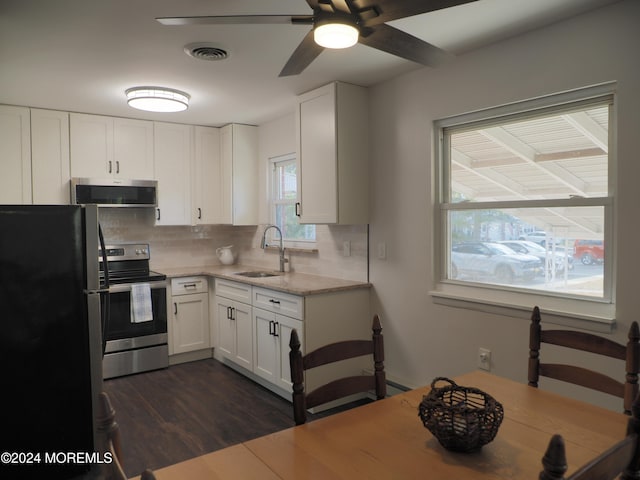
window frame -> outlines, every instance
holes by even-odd
[[[296,204],[299,200],[298,198],[291,200],[280,200],[276,198],[279,190],[278,185],[278,177],[275,173],[279,165],[284,164],[292,164],[296,166],[296,177],[298,165],[295,152],[285,154],[269,158],[269,217],[272,224],[277,225],[276,205],[293,205],[295,209]],[[283,239],[283,244],[290,248],[297,248],[306,249],[313,248],[317,241],[317,236],[314,236],[314,239],[307,239],[289,238],[285,236]],[[269,232],[269,242],[279,241],[276,234],[273,230]],[[299,188],[299,182],[297,177],[296,180],[296,188]]]
[[[615,323],[615,273],[617,262],[615,243],[615,229],[616,155],[615,146],[616,92],[614,81],[591,87],[583,88],[440,119],[433,122],[433,136],[434,154],[433,171],[434,203],[433,207],[434,225],[432,257],[434,285],[430,293],[435,303],[512,316],[528,318],[534,305],[539,305],[545,313],[545,319],[560,324],[602,332],[611,332]],[[609,103],[608,158],[608,194],[600,197],[541,200],[526,200],[491,202],[451,202],[450,179],[450,148],[448,131],[471,130],[492,125],[502,125],[508,122],[547,113],[551,114]],[[569,207],[600,206],[604,208],[604,241],[607,248],[603,274],[603,298],[569,297],[548,292],[491,284],[482,284],[448,279],[447,275],[450,258],[449,244],[450,226],[448,222],[449,212],[457,210],[485,210],[495,208],[526,207]]]

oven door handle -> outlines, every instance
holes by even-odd
[[[108,290],[110,294],[121,293],[126,292],[130,292],[132,283],[126,283],[124,284],[115,284],[110,285]],[[138,283],[148,283],[151,289],[166,288],[168,283],[165,281],[155,281],[153,282],[135,282]]]

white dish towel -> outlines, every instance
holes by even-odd
[[[153,319],[153,315],[151,295],[151,289],[149,283],[137,283],[131,285],[131,298],[130,302],[131,308],[131,323],[137,323],[152,321]]]

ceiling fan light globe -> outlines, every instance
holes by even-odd
[[[355,26],[343,23],[325,23],[314,28],[314,41],[319,45],[326,48],[337,49],[347,48],[356,44],[358,40],[359,32]]]
[[[188,94],[180,91],[166,88],[154,87],[134,87],[126,91],[127,101],[130,106],[134,108],[146,111],[167,113],[187,110],[190,97]]]

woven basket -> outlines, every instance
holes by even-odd
[[[419,415],[424,425],[438,440],[443,447],[449,450],[463,452],[469,452],[477,450],[494,439],[504,416],[504,411],[502,405],[488,394],[476,388],[459,386],[453,381],[444,377],[437,377],[432,381],[430,394],[424,396],[419,408]],[[439,389],[434,385],[441,380],[450,384]]]

